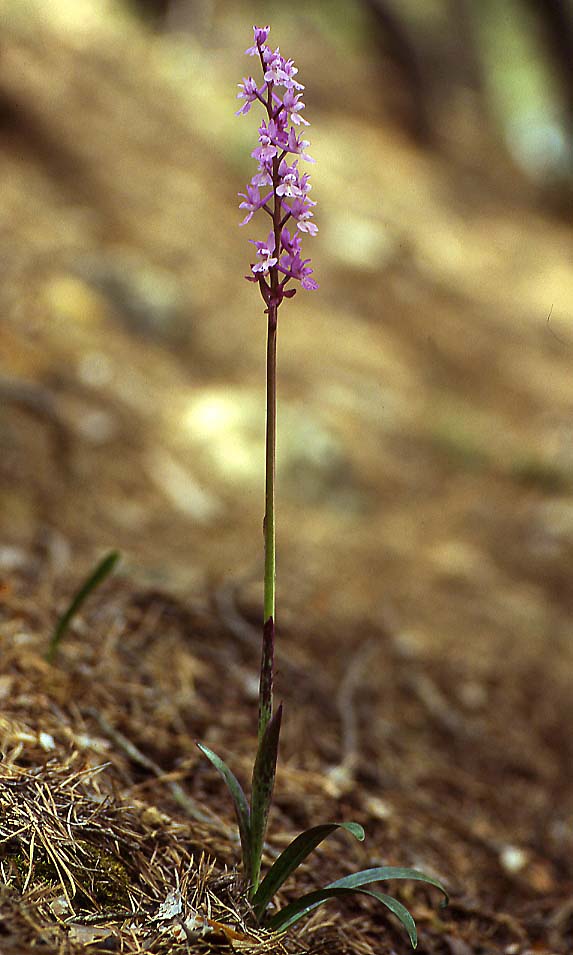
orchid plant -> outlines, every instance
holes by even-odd
[[[338,829],[344,830],[362,842],[365,830],[356,822],[325,823],[304,831],[282,852],[261,881],[261,863],[274,786],[283,705],[273,708],[275,626],[275,480],[276,434],[276,354],[278,310],[284,299],[296,295],[296,281],[305,291],[318,289],[309,260],[302,258],[302,235],[315,236],[319,230],[313,221],[314,201],[310,199],[310,176],[299,169],[299,160],[314,162],[308,153],[309,144],[297,131],[310,123],[303,117],[302,84],[295,78],[299,72],[292,61],[266,45],[270,27],[254,27],[254,43],[246,52],[259,60],[263,75],[260,83],[250,75],[241,82],[238,98],[244,101],[236,115],[246,115],[254,104],[260,104],[267,114],[259,128],[258,145],[251,154],[259,166],[244,193],[239,193],[246,214],[241,225],[247,224],[260,209],[271,218],[270,232],[264,241],[253,240],[257,257],[246,280],[258,283],[267,316],[266,423],[263,629],[259,692],[258,745],[252,776],[250,804],[237,778],[223,760],[204,744],[197,744],[223,778],[231,794],[239,827],[244,877],[255,922],[271,930],[284,931],[326,901],[358,892],[375,898],[395,915],[406,929],[413,947],[418,943],[413,915],[395,898],[366,887],[373,883],[391,879],[413,879],[438,887],[448,899],[441,883],[417,869],[388,866],[369,868],[337,880],[286,905],[278,911],[271,912],[272,899],[284,882],[325,838]]]

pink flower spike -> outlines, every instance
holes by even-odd
[[[299,161],[315,162],[307,151],[310,144],[303,138],[301,126],[311,125],[301,115],[305,108],[301,91],[305,88],[296,78],[298,71],[293,61],[282,56],[278,47],[274,49],[267,45],[269,26],[254,28],[254,44],[246,51],[260,60],[264,83],[248,75],[239,85],[238,99],[242,101],[237,115],[247,114],[255,101],[259,102],[265,115],[258,128],[258,142],[250,155],[257,161],[258,168],[244,192],[239,194],[239,207],[244,215],[241,226],[246,225],[260,209],[273,218],[273,227],[265,241],[251,240],[256,248],[256,261],[250,265],[249,281],[257,282],[266,307],[265,314],[275,313],[283,300],[292,297],[296,291],[290,284],[300,283],[303,288],[314,291],[318,286],[312,275],[309,259],[302,259],[302,242],[304,235],[313,236],[319,231],[313,220],[313,209],[317,202],[309,198],[311,187],[309,174],[300,172]]]

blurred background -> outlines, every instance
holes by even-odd
[[[0,464],[3,573],[20,564],[31,547],[63,569],[102,546],[119,547],[136,571],[185,595],[204,593],[214,582],[258,580],[261,562],[265,323],[257,290],[243,279],[260,221],[239,230],[238,193],[253,174],[256,112],[237,119],[236,85],[253,65],[244,55],[255,22],[272,23],[271,41],[296,60],[306,92],[318,237],[305,243],[321,288],[283,306],[279,334],[279,591],[284,625],[300,619],[363,620],[395,628],[408,645],[483,655],[485,646],[536,646],[549,639],[570,647],[573,545],[573,49],[572,4],[566,0],[295,0],[288,4],[206,0],[2,0],[0,53],[1,367]]]

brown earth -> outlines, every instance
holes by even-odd
[[[264,343],[263,309],[252,286],[242,280],[249,258],[246,234],[238,230],[235,194],[248,178],[255,120],[233,118],[233,85],[242,74],[252,14],[247,4],[217,11],[201,40],[149,39],[131,23],[94,16],[69,22],[59,4],[24,17],[5,0],[0,57],[1,304],[0,339],[2,743],[1,951],[140,951],[203,950],[213,940],[181,940],[152,919],[180,876],[186,901],[227,918],[238,848],[226,792],[193,744],[198,737],[220,752],[246,781],[254,749],[260,606]],[[386,122],[370,86],[372,66],[341,49],[309,19],[301,36],[285,16],[273,24],[275,41],[295,56],[308,89],[319,227],[312,258],[322,288],[284,305],[279,332],[279,552],[278,687],[286,712],[270,853],[306,826],[332,819],[357,819],[368,831],[364,846],[333,838],[299,874],[297,891],[357,869],[384,863],[414,865],[442,878],[453,896],[446,910],[423,887],[399,891],[419,923],[420,950],[431,955],[569,953],[573,947],[572,625],[573,505],[573,281],[571,228],[542,213],[490,144],[460,159],[420,153]],[[294,950],[387,954],[409,950],[403,931],[375,906],[358,901],[320,910],[286,945]],[[103,549],[121,549],[123,566],[77,617],[55,667],[43,661],[51,627]],[[120,900],[100,890],[96,870],[109,858],[122,860]],[[51,837],[64,850],[73,875],[45,875]],[[71,806],[92,854],[61,830]],[[93,882],[78,890],[83,865]],[[201,852],[216,859],[211,874]],[[246,939],[221,938],[239,949]]]

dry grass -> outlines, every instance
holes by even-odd
[[[279,939],[247,926],[248,910],[235,875],[220,869],[204,852],[191,850],[201,844],[201,833],[187,824],[178,823],[143,801],[122,799],[108,773],[109,765],[81,768],[85,760],[76,753],[62,760],[55,755],[33,769],[20,767],[7,757],[0,773],[2,912],[3,941],[8,947],[41,944],[44,951],[81,951],[86,944],[93,950],[167,953],[190,941],[194,951],[206,952],[224,940],[239,951],[270,952],[284,951]]]

